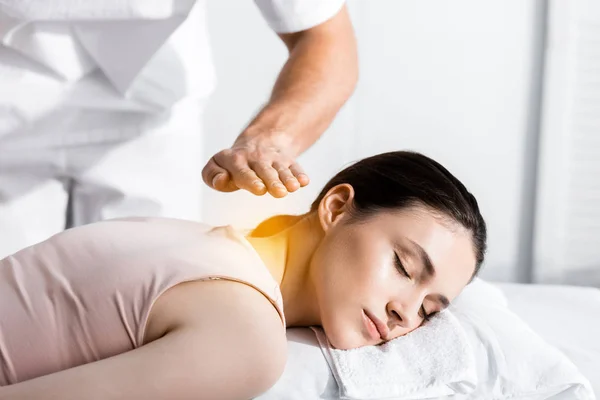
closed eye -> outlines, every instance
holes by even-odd
[[[423,320],[427,322],[428,321],[430,321],[432,317],[433,317],[438,313],[437,311],[427,314],[425,309],[423,305],[421,308],[421,310],[423,315],[422,316]]]
[[[397,253],[393,253],[395,254],[395,261],[396,267],[400,273],[409,279],[412,279],[403,265]]]
[[[409,279],[412,279],[410,275],[409,275],[402,262],[397,253],[394,253],[395,257],[395,262],[397,270],[403,275]],[[438,313],[436,310],[436,312],[432,312],[428,314],[427,313],[423,305],[422,305],[420,310],[422,314],[421,316],[425,322],[430,321],[430,319]]]

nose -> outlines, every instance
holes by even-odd
[[[391,333],[395,333],[400,330],[400,335],[405,334],[417,328],[421,324],[422,320],[421,316],[419,314],[422,302],[421,296],[412,296],[412,298],[408,299],[390,301],[387,305],[387,312],[389,317],[388,326]]]

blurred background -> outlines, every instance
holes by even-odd
[[[346,165],[361,158],[381,152],[402,149],[416,150],[437,159],[464,182],[477,198],[489,228],[489,251],[482,277],[502,281],[569,283],[600,286],[600,3],[592,0],[528,0],[428,2],[412,0],[347,0],[359,44],[360,76],[356,91],[322,139],[298,159],[311,178],[311,185],[283,199],[259,198],[244,192],[225,194],[204,188],[203,221],[213,224],[229,223],[249,228],[270,215],[304,213],[327,180]],[[205,115],[204,148],[206,160],[217,151],[228,147],[267,99],[277,74],[286,57],[286,49],[265,23],[253,1],[221,0],[207,2],[209,27],[218,78],[217,89],[211,97]]]

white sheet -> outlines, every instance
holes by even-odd
[[[507,296],[510,308],[523,319],[544,339],[567,355],[571,360],[588,379],[593,386],[596,396],[600,399],[600,290],[596,288],[550,285],[496,284]]]

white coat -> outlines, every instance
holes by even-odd
[[[84,2],[79,0],[0,0],[0,258],[46,238],[62,229],[103,219],[137,215],[161,216],[200,220],[203,163],[201,121],[203,107],[216,83],[206,25],[204,0],[109,0]],[[315,26],[336,14],[343,4],[344,0],[255,0],[268,23],[276,32],[295,32]]]

